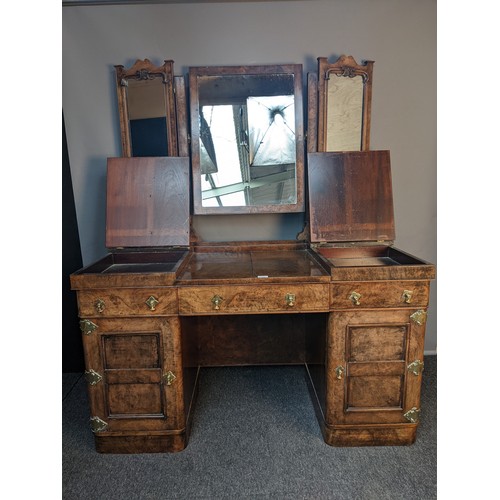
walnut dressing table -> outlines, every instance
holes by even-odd
[[[306,366],[326,443],[345,446],[411,444],[415,439],[418,419],[426,309],[429,297],[429,280],[433,277],[434,267],[390,246],[378,244],[337,246],[333,243],[279,242],[241,242],[224,244],[209,243],[123,251],[118,250],[71,276],[73,289],[77,290],[91,411],[91,425],[99,452],[126,453],[177,451],[186,447],[200,367],[260,364],[301,364]],[[188,169],[187,158],[119,158],[109,160],[108,193],[117,178],[126,193],[138,186],[147,193],[141,200],[155,204],[158,195],[145,189],[150,165],[155,165],[155,179],[168,177],[162,171]],[[133,213],[142,211],[150,229],[123,230],[123,240],[141,233],[156,244],[161,232],[162,243],[168,243],[162,228],[155,227],[155,210],[137,204]],[[174,197],[183,206],[169,211],[181,220],[188,220],[189,197]],[[130,206],[108,206],[108,222],[114,212],[129,212]],[[381,156],[376,152],[357,154],[358,158]]]
[[[414,442],[418,425],[426,316],[430,280],[434,278],[434,266],[393,247],[394,229],[389,153],[385,151],[361,151],[347,153],[309,153],[307,157],[308,225],[296,241],[274,241],[217,243],[198,241],[191,229],[190,175],[201,175],[185,156],[108,158],[106,239],[109,255],[70,276],[72,287],[77,293],[90,405],[90,420],[97,451],[105,453],[179,452],[187,446],[201,367],[275,364],[304,366],[325,442],[334,446],[407,445]],[[266,173],[289,187],[290,166],[286,164]],[[295,108],[301,108],[301,90],[294,65]],[[254,198],[265,195],[255,181]],[[204,175],[222,166],[212,163]]]

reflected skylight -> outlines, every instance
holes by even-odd
[[[272,204],[295,202],[295,162],[296,158],[294,97],[290,95],[274,96],[249,97],[237,104],[206,105],[201,107],[200,124],[200,161],[202,196],[202,205],[207,207],[226,206],[245,206],[253,204],[253,199],[256,195]]]

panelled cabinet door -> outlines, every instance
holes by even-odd
[[[180,329],[179,318],[129,318],[125,321],[118,319],[92,319],[95,326],[92,332],[83,335],[83,340],[86,359],[86,374],[91,412],[91,427],[95,434],[118,431],[159,431],[183,428],[182,386],[180,347]]]
[[[372,310],[335,312],[330,315],[327,365],[328,403],[326,419],[328,424],[375,424],[414,423],[418,421],[425,326],[425,312],[413,310],[386,310]]]

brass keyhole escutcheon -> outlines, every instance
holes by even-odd
[[[412,299],[413,291],[408,290],[404,290],[402,295],[402,299],[404,303],[410,304]]]
[[[287,293],[285,296],[286,305],[289,307],[293,307],[295,304],[296,297],[295,294]]]
[[[97,433],[103,431],[108,427],[108,423],[96,416],[90,418],[90,425],[92,432]]]
[[[89,320],[85,319],[80,321],[80,328],[83,334],[88,335],[89,335],[99,327],[96,324]]]
[[[145,302],[148,306],[151,311],[155,311],[156,305],[160,304],[159,303],[159,302],[154,296],[150,296]]]
[[[336,377],[339,381],[340,380],[342,379],[344,372],[345,371],[343,366],[339,366],[335,369]]]
[[[419,422],[420,414],[420,409],[415,408],[417,407],[413,407],[403,415],[406,419],[412,423],[417,423]]]
[[[410,319],[416,324],[420,326],[424,325],[426,320],[427,314],[424,310],[416,310],[411,316],[410,314]]]
[[[355,306],[359,306],[360,304],[360,302],[361,294],[355,291],[353,291],[349,296],[349,298]]]
[[[90,369],[85,371],[85,377],[89,385],[94,386],[98,384],[102,379],[103,377],[97,372],[92,369]]]
[[[213,309],[216,310],[220,310],[220,306],[222,302],[224,299],[218,295],[216,295],[212,297],[211,301],[213,305]]]
[[[423,372],[424,368],[424,363],[418,359],[410,363],[407,367],[408,371],[414,375],[417,376]]]
[[[176,376],[170,371],[168,371],[163,377],[165,381],[166,385],[171,386],[174,381],[176,378]]]
[[[95,308],[98,313],[102,313],[103,312],[105,308],[105,304],[104,300],[100,299],[98,299],[94,304]]]

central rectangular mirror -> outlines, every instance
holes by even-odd
[[[304,149],[302,103],[302,65],[261,66],[192,67],[189,71],[193,189],[194,214],[299,212],[304,210],[303,180],[304,174]]]

